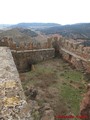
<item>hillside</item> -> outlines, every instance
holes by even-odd
[[[61,25],[60,24],[54,23],[36,23],[38,22],[34,23],[28,23],[22,22],[24,23],[12,24],[0,24],[0,29],[6,29],[19,28],[26,28],[39,29],[47,28],[57,26]]]
[[[40,29],[52,27],[57,26],[61,25],[60,24],[54,23],[20,23],[13,25],[9,26],[9,28],[27,28]]]
[[[54,23],[18,23],[20,24],[12,25],[8,27],[3,30],[0,30],[0,37],[7,36],[7,37],[11,37],[15,40],[14,41],[18,42],[22,41],[27,42],[33,41],[34,42],[44,42],[48,39],[46,38],[54,35],[58,35],[58,36],[60,35],[66,38],[79,39],[81,39],[90,40],[90,23],[73,24],[71,25],[62,25]]]
[[[6,28],[11,26],[11,24],[0,24],[0,29],[6,29]]]
[[[83,23],[79,24],[67,25],[58,26],[45,29],[39,31],[42,31],[40,32],[47,34],[45,35],[52,34],[59,34],[63,36],[63,37],[76,39],[80,38],[81,39],[90,39],[90,23]]]
[[[0,39],[2,39],[4,37],[8,37],[13,38],[14,41],[18,43],[21,42],[31,42],[35,43],[40,42],[45,42],[47,40],[47,36],[45,35],[41,35],[40,32],[36,32],[30,29],[25,29],[27,28],[23,29],[25,28],[12,28],[14,29],[4,30],[0,30]]]

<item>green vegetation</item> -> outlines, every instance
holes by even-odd
[[[25,77],[25,81],[24,79],[22,82],[24,89],[28,86],[29,87],[33,85],[36,88],[40,87],[39,88],[40,90],[45,91],[43,96],[37,101],[40,106],[46,101],[46,102],[50,103],[55,112],[55,115],[69,115],[71,114],[77,116],[75,115],[79,115],[79,108],[82,97],[82,94],[86,91],[85,88],[86,82],[83,80],[84,76],[81,72],[74,69],[74,70],[66,63],[59,59],[55,59],[48,61],[40,63],[40,64],[35,65],[34,70],[33,70],[30,72],[24,73]],[[75,120],[77,120],[76,118]]]
[[[59,94],[60,98],[62,95],[62,98],[65,103],[68,108],[69,106],[69,110],[71,111],[69,111],[71,114],[76,116],[79,115],[80,103],[82,99],[82,95],[85,91],[85,84],[86,84],[84,80],[83,79],[83,75],[80,71],[72,70],[67,70],[67,71],[65,70],[64,72],[60,74],[63,79],[63,80],[62,84],[57,84],[56,86],[60,92],[60,96]],[[74,120],[79,120],[75,118],[74,118]]]

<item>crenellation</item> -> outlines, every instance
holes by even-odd
[[[80,44],[82,42],[77,41],[79,42],[75,41],[73,41],[67,40],[63,42],[63,48],[64,48],[72,52],[74,52],[74,53],[79,55],[82,56],[82,53],[84,57],[85,53],[88,58],[89,58],[90,51],[89,53],[90,49],[90,47],[84,47],[84,45]]]
[[[12,50],[18,50],[16,51],[23,50],[27,50],[40,49],[48,48],[52,48],[52,40],[51,39],[47,39],[47,42],[43,43],[44,44],[39,43],[27,42],[28,43],[24,42],[19,42],[17,47],[17,43],[12,40],[14,39],[11,38],[5,37],[1,39],[0,42],[0,46],[6,46],[10,48]]]
[[[64,59],[70,63],[78,69],[83,70],[86,72],[90,72],[90,64],[89,66],[90,58],[90,49],[89,45],[88,47],[83,45],[83,41],[84,43],[83,39],[82,41],[69,39],[63,39],[65,40],[61,40],[60,43],[58,42],[56,46],[58,46],[58,43],[60,44],[58,50],[59,48],[59,51],[63,59]]]
[[[86,73],[90,73],[90,47],[84,46],[82,43],[84,42],[80,40],[76,40],[76,41],[72,39],[69,40],[64,38],[63,39],[56,37],[52,38],[48,38],[46,43],[40,44],[42,43],[37,43],[29,42],[31,43],[20,42],[18,46],[17,45],[11,38],[4,37],[6,38],[1,39],[0,44],[0,46],[4,46],[5,47],[0,47],[0,62],[1,60],[2,64],[0,64],[0,106],[0,111],[1,111],[0,115],[0,119],[11,120],[32,120],[30,112],[30,110],[28,107],[23,90],[21,84],[17,70],[18,69],[19,72],[23,72],[30,71],[31,69],[31,65],[46,60],[53,58],[58,51],[60,55],[61,53],[62,58],[74,66],[78,70],[84,71]],[[86,100],[82,100],[84,101],[81,106],[81,114],[85,113],[85,111],[88,113],[85,109],[89,108],[86,105],[90,102],[85,103]],[[6,47],[5,46],[11,47],[10,48],[10,49]],[[16,64],[17,68],[16,70],[15,64]],[[12,57],[13,54],[13,59]],[[90,97],[89,95],[88,98]]]

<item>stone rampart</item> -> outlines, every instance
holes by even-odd
[[[0,120],[32,120],[31,116],[30,115],[30,110],[27,104],[24,94],[22,87],[21,82],[19,78],[19,75],[15,65],[13,59],[10,49],[6,47],[0,47]]]
[[[85,45],[85,47],[81,44],[82,43],[78,41],[77,43],[75,40],[70,40],[72,41],[68,40],[63,40],[62,42],[62,46],[60,46],[59,50],[60,48],[60,54],[62,54],[62,58],[69,62],[70,63],[77,68],[77,69],[82,70],[88,73],[90,73],[90,47],[86,47]]]
[[[29,50],[17,51],[13,50],[12,53],[15,63],[19,72],[23,72],[27,71],[31,69],[31,65],[39,62],[53,58],[55,54],[55,52],[54,48],[49,48],[47,49],[43,49]]]
[[[18,41],[17,44],[12,38],[4,37],[0,39],[0,46],[6,46],[10,48],[12,50],[17,50],[18,51],[23,50],[27,50],[40,49],[45,49],[52,48],[52,40],[48,38],[46,42],[41,43],[37,42],[36,43],[32,41],[33,42],[22,42]]]

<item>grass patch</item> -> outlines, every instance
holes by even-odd
[[[61,92],[60,91],[62,98],[63,96],[63,99],[67,105],[68,107],[68,104],[71,112],[72,113],[75,115],[79,115],[80,103],[82,99],[82,93],[86,92],[85,91],[85,87],[84,83],[85,83],[83,79],[84,76],[83,75],[80,71],[72,70],[68,70],[70,71],[66,71],[61,74],[61,76],[63,79],[63,83],[59,88],[59,89]]]
[[[80,103],[82,96],[81,98],[81,93],[79,92],[80,91],[70,86],[65,85],[61,87],[62,92],[61,93],[61,94],[64,99],[64,101],[68,104],[66,105],[70,105],[69,106],[72,114],[73,113],[76,115],[80,114],[78,113],[79,111],[78,112],[80,104]]]
[[[83,79],[83,75],[80,71],[72,70],[73,71],[68,71],[64,72],[64,76],[66,80],[69,80],[81,82]]]
[[[53,60],[52,60],[40,63],[41,64],[36,64],[34,70],[33,70],[29,72],[25,73],[25,80],[22,81],[22,84],[24,89],[24,91],[27,86],[29,87],[33,85],[35,88],[39,87],[40,90],[45,91],[44,95],[40,95],[43,97],[37,101],[40,106],[45,102],[50,102],[50,103],[55,110],[56,114],[61,115],[64,113],[64,116],[66,113],[66,115],[70,113],[70,112],[74,114],[75,115],[79,115],[79,110],[80,102],[82,99],[82,94],[86,91],[85,89],[85,85],[84,76],[81,72],[74,69],[74,70],[69,66],[70,65],[65,63],[59,59],[55,59]],[[53,92],[53,88],[52,90],[49,89],[50,87],[55,88],[56,92]],[[51,95],[51,97],[50,99],[50,95]],[[54,97],[52,97],[52,96],[56,96]],[[76,118],[75,120],[77,120]],[[56,95],[53,95],[54,94]]]

